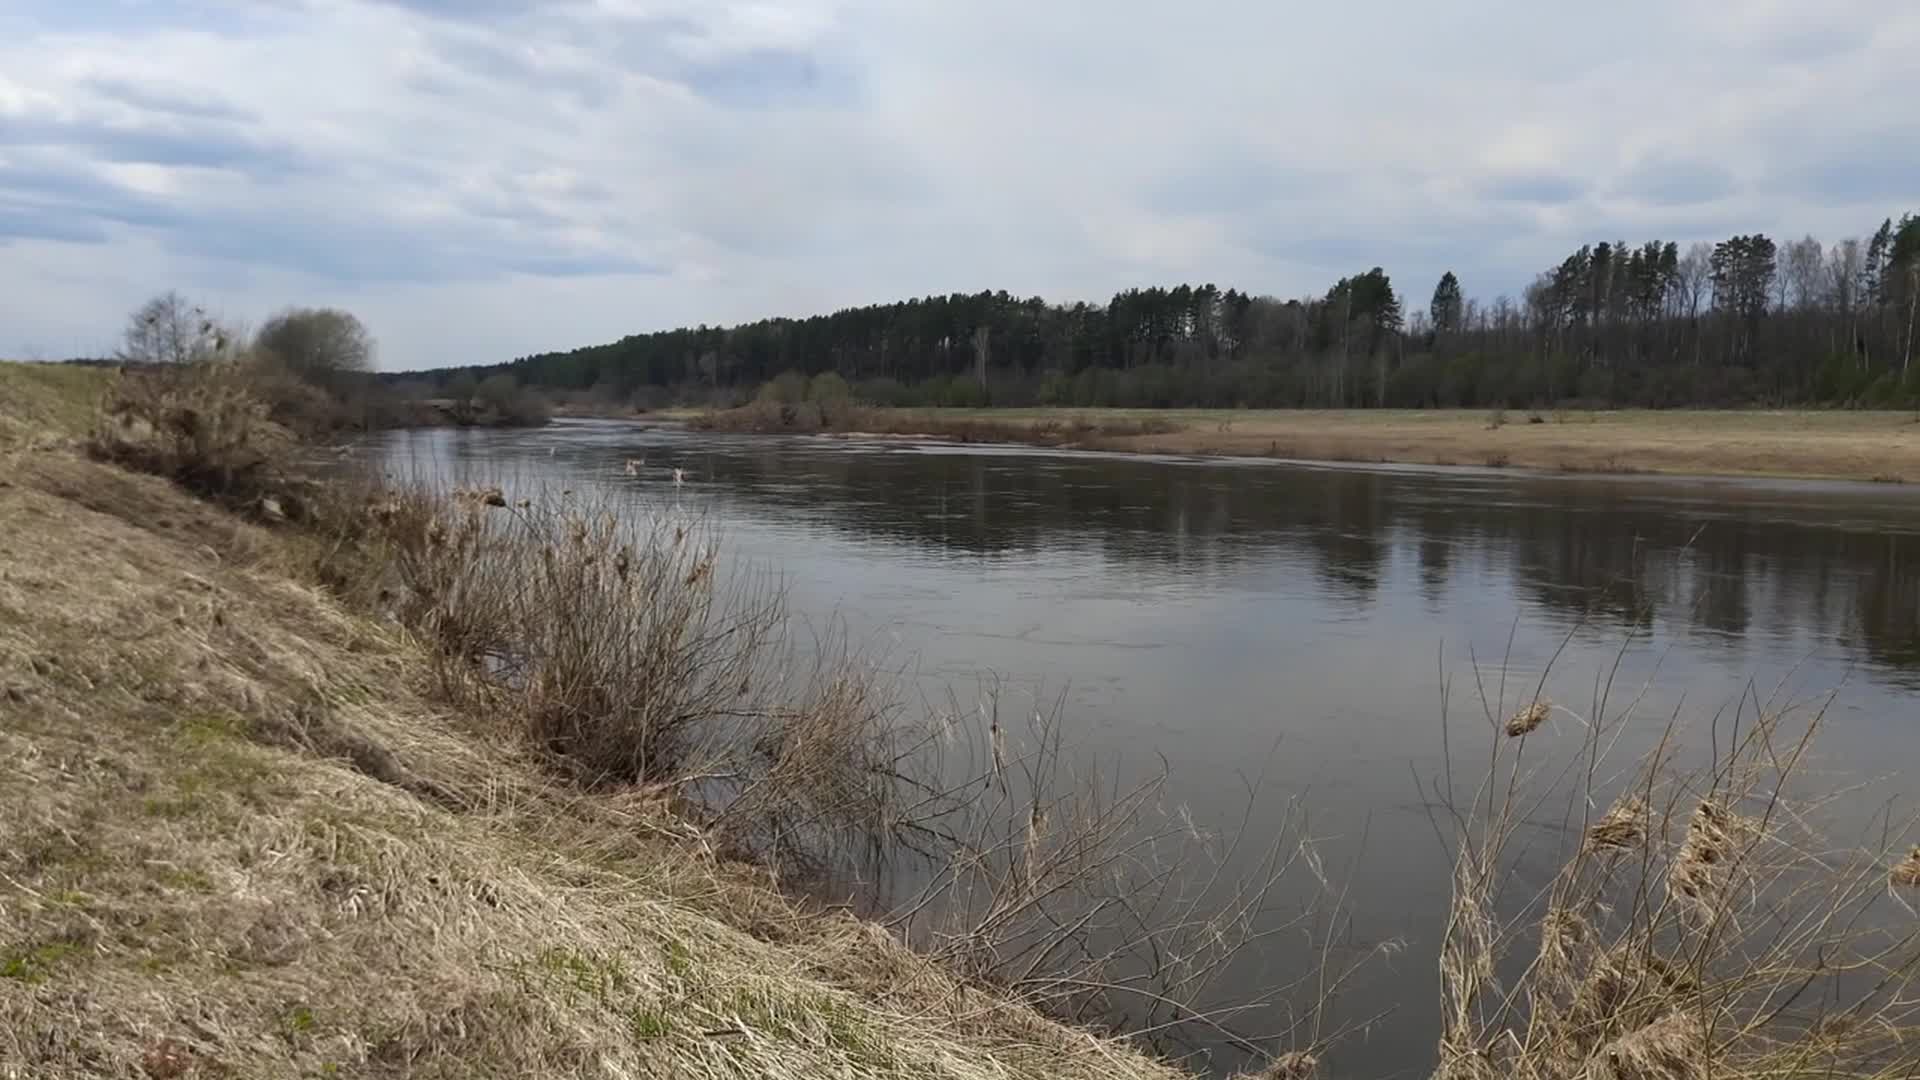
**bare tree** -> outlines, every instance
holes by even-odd
[[[198,362],[224,353],[232,343],[229,332],[214,322],[203,308],[188,301],[175,291],[170,290],[150,300],[131,315],[117,357],[125,363],[138,365],[183,364]]]
[[[1699,364],[1701,352],[1701,335],[1699,327],[1699,317],[1702,305],[1710,294],[1713,245],[1705,242],[1695,242],[1676,263],[1674,295],[1681,314],[1687,318],[1693,341],[1695,366]]]
[[[1810,234],[1800,240],[1787,243],[1784,254],[1784,279],[1788,306],[1793,309],[1804,310],[1814,308],[1820,303],[1823,287],[1825,257],[1821,243]]]
[[[274,316],[263,326],[255,340],[256,350],[264,356],[269,356],[306,381],[323,385],[333,383],[341,374],[365,372],[370,369],[374,348],[373,340],[361,322],[350,313],[336,309],[289,309]]]
[[[1908,303],[1906,344],[1902,367],[1903,375],[1910,370],[1913,355],[1916,324],[1916,316],[1920,316],[1920,260],[1910,261],[1907,267],[1907,281]]]
[[[1856,237],[1849,237],[1835,244],[1829,252],[1827,266],[1827,300],[1835,311],[1837,324],[1844,327],[1847,335],[1846,350],[1864,362],[1857,326],[1861,280],[1865,265],[1862,242]]]

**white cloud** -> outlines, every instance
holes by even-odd
[[[1584,10],[1500,0],[1473,11],[1388,0],[1363,13],[1230,0],[1194,9],[1135,0],[555,0],[282,0],[274,4],[195,0],[75,8],[59,0],[31,0],[0,19],[0,287],[0,353],[109,342],[124,312],[155,290],[175,286],[243,319],[295,302],[349,305],[375,328],[389,367],[491,360],[659,327],[812,311],[924,292],[997,288],[1070,300],[1183,277],[1284,295],[1320,291],[1336,276],[1382,264],[1416,298],[1448,267],[1477,295],[1512,292],[1579,242],[1709,238],[1734,230],[1837,238],[1902,209],[1920,140],[1910,56],[1920,40],[1920,12],[1899,0],[1845,0],[1818,6],[1779,0],[1634,0]]]

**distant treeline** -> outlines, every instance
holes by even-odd
[[[462,370],[476,377],[509,372],[527,386],[618,401],[736,400],[783,372],[836,373],[875,404],[1277,407],[1300,406],[1522,406],[1550,402],[1651,406],[1769,404],[1905,405],[1920,402],[1920,375],[1912,374],[1920,294],[1920,216],[1908,214],[1828,247],[1811,236],[1781,243],[1759,233],[1700,244],[1603,242],[1582,247],[1536,278],[1519,299],[1472,300],[1451,271],[1439,278],[1425,307],[1413,309],[1382,267],[1339,280],[1321,296],[1283,300],[1205,284],[1126,290],[1104,304],[1058,305],[1001,291],[916,299],[801,319],[769,319],[729,328],[697,327],[630,336],[610,344],[524,357],[508,364]]]

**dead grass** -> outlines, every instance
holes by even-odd
[[[254,377],[241,360],[212,360],[127,374],[115,382],[87,446],[92,454],[135,470],[165,477],[188,490],[234,507],[258,505],[263,498],[276,500],[263,507],[270,515],[283,515],[280,493],[289,487],[288,465],[297,443],[293,435],[270,419],[268,406],[253,392]]]
[[[0,450],[37,439],[52,441],[82,437],[89,429],[98,415],[101,402],[118,378],[111,368],[65,364],[0,362]]]
[[[883,409],[841,405],[823,410],[813,403],[790,405],[760,401],[737,409],[695,415],[688,422],[697,429],[734,432],[808,434],[831,432],[857,436],[908,435],[936,438],[965,443],[1025,443],[1038,445],[1107,448],[1108,441],[1177,432],[1181,425],[1152,413],[1102,416],[1096,410],[1002,417],[991,410]]]
[[[1714,754],[1696,767],[1681,767],[1675,728],[1640,765],[1617,775],[1605,759],[1635,710],[1611,706],[1603,684],[1590,717],[1571,716],[1565,753],[1557,763],[1530,757],[1537,740],[1515,740],[1483,686],[1489,767],[1475,791],[1461,796],[1436,789],[1457,844],[1456,883],[1440,968],[1445,1021],[1439,1052],[1440,1076],[1537,1078],[1888,1077],[1915,1075],[1920,1017],[1914,994],[1920,947],[1910,908],[1895,893],[1914,858],[1897,859],[1912,823],[1883,818],[1870,845],[1834,847],[1822,822],[1824,800],[1800,776],[1823,715],[1744,697],[1732,714],[1715,718]],[[1604,805],[1595,787],[1611,774],[1620,777],[1610,808],[1581,822],[1580,840],[1546,888],[1516,896],[1513,868],[1523,824],[1548,813],[1571,781],[1576,808]]]
[[[802,911],[772,891],[760,873],[722,860],[643,788],[589,795],[551,772],[517,734],[438,700],[422,643],[397,623],[369,619],[286,574],[286,538],[202,505],[166,482],[64,454],[41,453],[0,492],[0,770],[0,820],[9,839],[0,867],[0,1072],[37,1076],[315,1076],[1158,1077],[1172,1074],[1121,1045],[1056,1026],[1009,1000],[968,989],[864,922]]]
[[[1487,414],[1470,410],[1356,410],[860,409],[858,426],[833,430],[892,435],[918,435],[1081,446],[1108,451],[1282,458],[1296,460],[1425,464],[1478,463],[1494,466],[1570,472],[1748,475],[1859,480],[1920,475],[1920,429],[1906,413],[1853,411],[1606,411],[1567,413],[1562,423],[1490,423]],[[725,412],[712,421],[731,430],[770,430]]]

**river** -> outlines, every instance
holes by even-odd
[[[428,430],[384,435],[381,449],[397,467],[560,485],[649,506],[672,499],[708,513],[722,525],[731,556],[780,571],[799,618],[844,620],[855,639],[928,686],[974,695],[990,678],[1024,709],[1063,694],[1072,747],[1127,774],[1170,768],[1169,796],[1206,825],[1235,821],[1246,803],[1241,778],[1259,778],[1265,814],[1298,799],[1328,871],[1349,885],[1343,949],[1399,943],[1370,963],[1334,1007],[1345,1022],[1388,1013],[1336,1049],[1340,1075],[1418,1075],[1430,1062],[1438,1023],[1435,960],[1448,891],[1448,855],[1435,832],[1431,783],[1441,774],[1443,687],[1455,739],[1486,736],[1476,672],[1503,715],[1530,700],[1536,683],[1562,705],[1536,738],[1571,747],[1611,671],[1616,705],[1640,695],[1636,724],[1649,741],[1671,715],[1694,723],[1695,739],[1750,692],[1765,700],[1831,704],[1818,752],[1825,776],[1882,776],[1920,751],[1920,493],[1899,486],[1599,476],[1156,458],[883,440],[730,436],[612,421],[565,421],[531,431]],[[1298,945],[1278,945],[1234,969],[1243,988],[1300,963]],[[1624,764],[1645,748],[1628,738],[1617,751]],[[638,477],[625,475],[626,459],[646,459]]]

